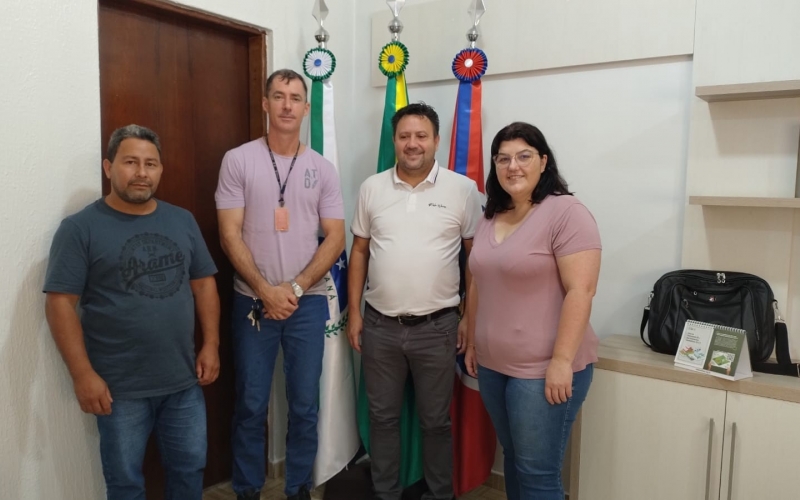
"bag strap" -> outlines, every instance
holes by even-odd
[[[645,345],[652,348],[652,345],[645,340],[644,333],[645,328],[649,320],[650,310],[650,306],[655,292],[651,291],[648,298],[647,304],[644,309],[641,323],[640,328],[640,335],[641,339]]]
[[[763,373],[796,377],[800,377],[800,363],[793,363],[790,357],[788,339],[788,332],[785,322],[778,316],[775,326],[775,331],[776,353],[777,363],[760,362],[753,364],[753,370]]]
[[[649,305],[644,308],[643,315],[640,328],[640,335],[641,339],[645,345],[652,348],[652,345],[645,340],[644,331],[649,319],[650,310]]]

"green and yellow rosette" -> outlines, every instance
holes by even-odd
[[[329,79],[332,75],[336,66],[336,59],[332,52],[323,48],[313,48],[306,53],[303,60],[303,69],[306,76],[313,81],[323,81]]]
[[[395,77],[403,73],[407,65],[409,57],[408,50],[405,45],[397,41],[393,41],[384,46],[381,51],[379,57],[379,67],[382,73],[388,77]]]

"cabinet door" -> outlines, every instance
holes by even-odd
[[[603,370],[596,370],[593,383],[582,411],[579,482],[579,500],[708,500],[718,498],[726,392]]]
[[[800,474],[798,470],[798,451],[800,447],[800,404],[734,393],[728,393],[720,500],[743,500],[796,498],[800,489]],[[736,427],[734,437],[734,423]]]

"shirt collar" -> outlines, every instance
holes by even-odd
[[[439,171],[439,167],[438,160],[435,160],[434,165],[425,180],[423,180],[421,184],[427,183],[435,185],[438,175]],[[397,165],[395,164],[392,171],[392,176],[394,184],[400,184],[407,185],[409,184],[400,179],[397,173]]]

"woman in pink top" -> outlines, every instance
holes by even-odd
[[[532,125],[518,122],[507,126],[496,135],[491,146],[491,169],[486,182],[487,198],[485,216],[477,228],[469,261],[472,278],[468,300],[468,346],[466,361],[468,371],[479,379],[480,392],[504,450],[506,492],[509,500],[564,500],[561,465],[572,424],[589,390],[598,340],[588,321],[600,269],[601,244],[596,222],[586,207],[569,192],[558,171],[555,159],[541,131]]]

